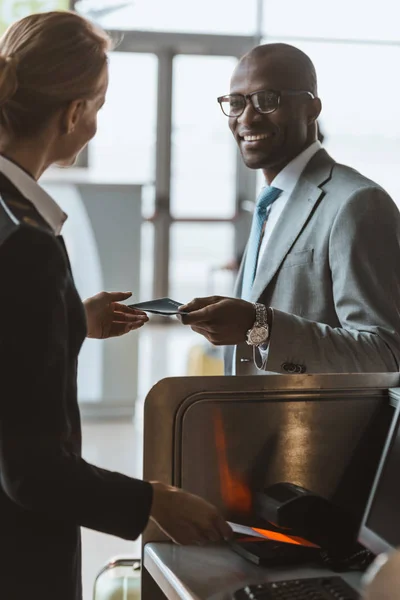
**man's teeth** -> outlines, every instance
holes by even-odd
[[[246,141],[255,141],[267,139],[269,137],[271,137],[267,134],[260,134],[258,135],[254,135],[246,136],[245,135],[243,139]]]

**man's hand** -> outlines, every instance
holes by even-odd
[[[174,487],[157,482],[151,482],[153,487],[153,502],[150,517],[175,543],[187,545],[221,541],[232,537],[232,530],[213,505],[201,498]]]
[[[87,299],[83,302],[86,314],[87,322],[87,337],[92,338],[103,339],[123,335],[133,330],[140,328],[143,324],[149,320],[145,312],[135,309],[129,308],[125,305],[118,302],[119,301],[128,299],[133,294],[130,292],[102,292]]]
[[[252,303],[239,299],[216,296],[211,297],[197,298],[179,308],[180,311],[184,311],[190,314],[180,316],[182,323],[190,325],[193,331],[201,334],[214,345],[235,345],[245,341],[247,332],[253,325],[255,321],[255,309]]]

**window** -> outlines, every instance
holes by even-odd
[[[398,26],[400,14],[399,3],[395,0],[381,0],[379,4],[360,0],[338,0],[334,2],[321,2],[321,0],[287,0],[283,2],[263,0],[263,34],[271,36],[276,36],[326,38],[377,40],[397,40],[399,33]]]
[[[216,295],[231,295],[233,281],[231,271],[221,271],[220,267],[232,260],[234,252],[233,245],[234,230],[232,224],[218,223],[178,223],[171,225],[171,278],[170,297],[184,303],[196,296]]]
[[[106,102],[98,116],[98,131],[89,148],[89,163],[91,171],[102,178],[125,182],[146,183],[154,179],[154,153],[156,126],[156,98],[157,58],[151,54],[136,54],[112,52],[109,57],[110,80]]]
[[[246,0],[245,5],[243,0],[204,0],[195,3],[184,0],[133,0],[120,1],[104,0],[81,0],[76,3],[77,10],[97,20],[104,27],[112,29],[134,29],[152,31],[167,31],[197,33],[240,34],[244,35],[253,34],[256,24],[257,4],[256,0]]]
[[[400,205],[400,182],[397,174],[400,149],[400,120],[398,116],[398,106],[400,94],[400,83],[397,77],[393,76],[400,61],[400,47],[369,45],[350,43],[343,44],[288,41],[307,53],[313,61],[316,68],[319,84],[319,95],[322,100],[323,108],[320,120],[321,128],[325,136],[324,144],[334,159],[357,169],[383,186]]]
[[[66,10],[70,8],[70,0],[1,0],[0,5],[0,36],[4,32],[7,27],[14,22],[32,13],[43,12],[54,10]]]
[[[235,209],[236,159],[235,146],[232,135],[228,127],[228,120],[222,113],[215,98],[229,90],[229,79],[237,60],[229,57],[191,56],[177,56],[174,60],[173,128],[172,143],[171,205],[171,211],[174,217],[195,217],[204,216],[216,218],[232,217]]]

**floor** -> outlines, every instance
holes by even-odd
[[[136,477],[141,477],[142,435],[140,425],[140,419],[133,422],[83,422],[84,456],[89,462],[102,467]],[[119,555],[140,557],[140,541],[131,542],[90,530],[82,528],[83,558],[83,590],[84,600],[92,600],[94,579],[100,570],[108,561],[112,557]]]
[[[131,421],[83,421],[83,453],[86,460],[99,466],[135,477],[141,477],[142,471],[143,406],[145,397],[149,389],[160,379],[167,376],[179,376],[187,374],[189,349],[195,345],[204,344],[203,339],[189,329],[178,325],[161,325],[150,324],[142,329],[140,334],[138,398],[135,409],[135,418]],[[84,600],[93,600],[93,586],[96,575],[111,557],[118,555],[140,556],[140,541],[130,542],[121,539],[85,529],[83,529],[83,574]]]

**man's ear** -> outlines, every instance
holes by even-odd
[[[319,99],[318,97],[311,100],[308,105],[309,107],[308,111],[309,115],[308,124],[310,125],[317,120],[321,112],[322,108],[322,104],[320,98]]]
[[[74,131],[81,116],[84,106],[84,100],[74,100],[68,104],[61,114],[61,123],[62,133],[66,134],[70,134]]]

